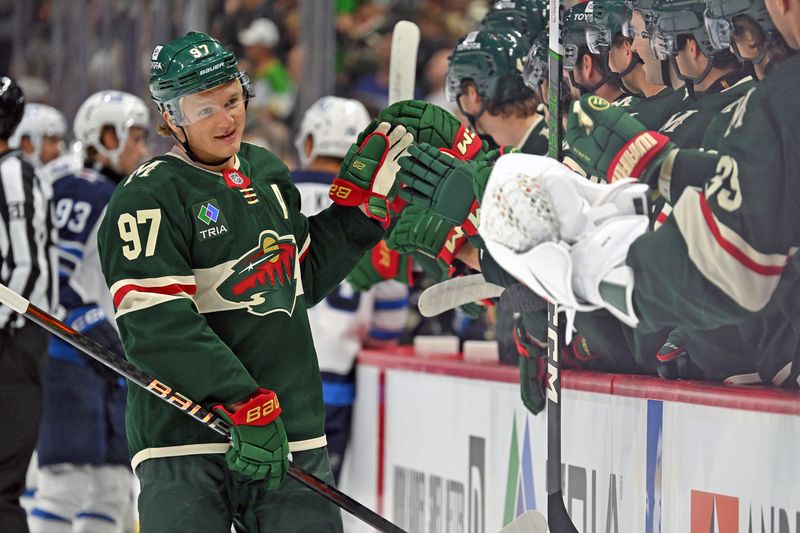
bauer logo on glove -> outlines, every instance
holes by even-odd
[[[393,126],[387,122],[380,122],[372,133],[368,134],[359,145],[354,143],[346,155],[340,168],[340,175],[334,180],[328,195],[333,202],[345,206],[364,206],[367,216],[379,222],[384,228],[388,227],[390,220],[389,204],[397,189],[395,177],[399,168],[398,159],[406,155],[406,151],[413,141],[412,135],[401,125]]]

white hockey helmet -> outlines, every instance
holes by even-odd
[[[356,140],[359,133],[369,125],[370,117],[364,105],[356,100],[332,96],[325,96],[316,101],[304,114],[299,131],[295,139],[295,144],[302,167],[306,167],[319,156],[325,156],[343,158],[350,147]],[[305,154],[305,142],[309,135],[312,139],[313,145],[310,155]]]
[[[119,165],[119,157],[123,150],[131,127],[139,127],[147,129],[149,125],[149,109],[143,100],[133,94],[114,90],[105,90],[96,93],[87,98],[78,109],[73,126],[75,137],[85,148],[92,147],[100,154],[110,159],[115,167]],[[118,140],[118,147],[112,150],[105,147],[101,141],[101,135],[104,125],[113,127]]]
[[[8,143],[11,148],[19,149],[23,138],[27,135],[33,146],[35,152],[27,157],[37,168],[43,164],[40,159],[42,138],[48,136],[63,138],[66,134],[67,126],[64,115],[53,107],[47,105],[35,103],[30,103],[25,106],[23,118]]]

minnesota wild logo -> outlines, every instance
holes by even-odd
[[[258,246],[245,253],[236,264],[231,267],[233,271],[217,289],[218,293],[226,300],[246,305],[250,313],[263,316],[280,310],[291,316],[295,305],[297,284],[295,277],[295,265],[296,249],[295,240],[292,235],[278,236],[276,232],[268,230],[260,233]]]

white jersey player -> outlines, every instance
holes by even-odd
[[[323,380],[323,395],[326,406],[326,433],[331,466],[337,481],[350,431],[350,419],[355,392],[354,365],[357,355],[365,343],[382,343],[396,341],[401,335],[405,325],[408,300],[408,286],[396,281],[388,280],[377,284],[368,292],[357,292],[345,280],[324,300],[309,310],[308,314]],[[359,101],[330,96],[326,96],[314,103],[305,113],[295,142],[303,169],[292,172],[292,178],[301,195],[302,212],[308,217],[331,205],[328,194],[332,180],[337,174],[343,158],[359,133],[369,124],[370,118],[364,106]]]
[[[49,348],[49,360],[44,379],[45,385],[43,419],[37,448],[39,461],[38,488],[29,522],[32,533],[122,533],[129,523],[132,479],[124,423],[126,387],[123,379],[103,366],[87,358],[59,339],[52,339]],[[122,356],[121,342],[113,320],[113,303],[103,279],[97,247],[97,233],[108,202],[118,183],[137,167],[146,154],[145,137],[149,122],[149,112],[144,102],[136,96],[118,91],[102,91],[89,97],[80,107],[75,118],[74,134],[85,150],[85,164],[76,170],[54,172],[52,182],[55,225],[59,233],[59,274],[60,302],[66,313],[65,323]]]

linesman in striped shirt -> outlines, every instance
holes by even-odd
[[[23,160],[19,151],[9,149],[8,140],[22,119],[25,102],[22,91],[12,79],[0,75],[0,282],[47,311],[54,311],[57,288],[55,283],[48,187],[39,180],[30,164]],[[8,307],[0,306],[0,415],[5,429],[0,437],[0,531],[7,533],[27,533],[26,514],[19,504],[19,498],[24,489],[26,472],[36,443],[41,413],[42,373],[46,359],[48,338],[44,330],[11,311]]]

